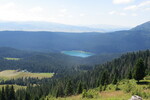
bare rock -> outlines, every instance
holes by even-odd
[[[131,97],[132,98],[128,100],[141,100],[143,99],[139,96],[135,95]]]

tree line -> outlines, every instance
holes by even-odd
[[[104,88],[103,89],[104,91],[108,84],[117,84],[117,82],[123,79],[130,79],[134,78],[135,79],[139,82],[139,80],[143,79],[144,76],[149,75],[150,75],[150,51],[148,50],[144,51],[143,51],[128,53],[123,55],[119,58],[115,59],[110,62],[104,63],[106,64],[96,65],[95,64],[94,69],[90,70],[78,70],[74,69],[67,71],[63,72],[65,73],[60,73],[56,74],[53,78],[45,80],[44,80],[40,83],[35,85],[29,83],[26,89],[19,89],[15,92],[16,100],[21,100],[18,98],[22,98],[22,100],[39,100],[40,98],[44,98],[48,95],[50,95],[56,97],[61,97],[73,95],[83,93],[81,92],[86,91],[90,89],[99,87],[101,89],[102,85]]]

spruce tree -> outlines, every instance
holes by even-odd
[[[10,87],[9,100],[15,100],[15,93],[13,85]]]
[[[115,75],[112,83],[115,84],[117,83],[117,76]]]
[[[72,83],[71,81],[68,81],[65,91],[65,95],[67,96],[68,95],[72,95],[73,94],[73,90]]]
[[[145,75],[145,69],[143,60],[141,58],[139,59],[138,59],[134,68],[134,74],[133,75],[134,79],[138,81],[139,83],[139,80],[143,79]]]
[[[130,70],[127,77],[128,79],[132,79],[132,72]]]
[[[9,94],[10,90],[8,84],[5,88],[5,99],[8,100],[9,100],[9,96],[10,92]]]
[[[7,100],[5,98],[5,94],[4,87],[2,87],[1,98],[1,100]]]
[[[100,84],[103,86],[106,84],[108,84],[108,74],[107,73],[109,72],[105,71],[104,71],[101,78]]]
[[[77,88],[77,94],[78,94],[82,93],[83,88],[82,87],[82,83],[80,81]]]

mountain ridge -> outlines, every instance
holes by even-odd
[[[114,30],[116,30],[127,29],[129,28],[119,27],[117,26],[113,28],[106,28],[106,24],[105,26],[103,25],[99,27],[86,26],[80,25],[70,25],[57,23],[51,22],[0,22],[0,30],[5,31],[5,30],[14,31],[20,31],[18,30],[23,31],[45,31],[60,32],[108,32]]]
[[[71,34],[69,33],[71,32],[50,32],[40,31],[36,32],[26,31],[0,31],[0,47],[6,46],[4,47],[10,47],[24,50],[28,50],[50,52],[57,52],[73,50],[80,50],[98,54],[111,53],[122,53],[126,52],[142,50],[149,49],[150,47],[150,31],[149,31],[146,29],[145,28],[142,30],[137,30],[138,28],[137,26],[135,31],[133,28],[132,30],[118,31],[113,32],[109,32],[106,34],[100,34],[100,32],[82,32],[85,34],[76,34],[75,32]],[[144,23],[144,26],[142,25],[144,28],[145,25]]]
[[[150,21],[146,22],[135,27],[130,30],[137,31],[150,31]]]

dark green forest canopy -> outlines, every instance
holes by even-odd
[[[120,54],[109,54],[95,55],[90,57],[84,58],[68,56],[61,53],[51,53],[53,52],[47,53],[38,52],[28,51],[18,50],[13,48],[3,47],[1,47],[0,50],[0,70],[13,69],[20,69],[24,70],[25,69],[31,72],[51,72],[60,73],[66,70],[70,70],[73,68],[79,68],[84,70],[84,69],[88,70],[93,69],[93,65],[95,64],[99,64],[104,63],[108,61],[112,60],[112,59],[120,56]],[[17,58],[20,60],[8,60],[4,58]]]
[[[148,50],[144,51],[143,51],[128,53],[124,54],[119,58],[113,60],[104,64],[94,66],[93,65],[94,69],[89,71],[75,70],[77,69],[70,70],[67,72],[57,74],[51,79],[44,79],[40,81],[31,79],[25,81],[29,83],[35,81],[39,82],[37,86],[32,86],[32,84],[28,85],[26,90],[24,89],[16,91],[16,94],[15,94],[17,98],[26,98],[26,96],[30,97],[30,99],[38,99],[42,97],[42,96],[46,96],[49,94],[50,94],[56,97],[60,97],[72,95],[79,93],[81,93],[84,89],[87,90],[93,88],[95,88],[101,86],[105,86],[112,83],[116,85],[117,81],[128,78],[129,74],[131,74],[131,78],[132,78],[136,64],[139,59],[142,59],[145,67],[145,75],[149,75],[150,69],[150,51]],[[23,81],[21,79],[19,80],[10,80],[9,82],[19,83]]]

